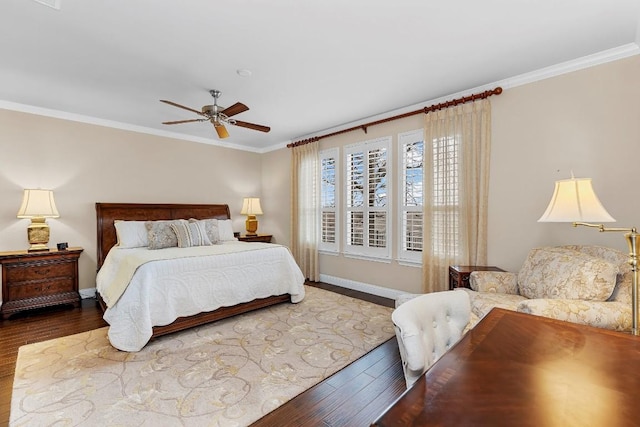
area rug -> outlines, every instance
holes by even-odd
[[[136,354],[118,351],[109,344],[105,328],[20,347],[12,394],[10,426],[62,425],[121,426],[246,426],[355,360],[393,336],[394,332],[390,316],[392,309],[306,285],[306,298],[299,304],[281,304],[156,339]]]

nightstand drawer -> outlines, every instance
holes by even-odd
[[[76,265],[73,259],[66,261],[56,261],[32,262],[28,263],[27,269],[23,263],[7,264],[6,267],[7,281],[10,283],[23,282],[36,280],[49,279],[61,277],[74,277]]]
[[[41,296],[50,295],[73,290],[74,285],[74,281],[73,277],[60,277],[62,278],[48,279],[20,283],[8,284],[8,292],[9,300],[18,300],[33,297],[34,295]]]

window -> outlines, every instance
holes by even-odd
[[[430,143],[425,142],[422,129],[398,134],[398,189],[397,206],[392,206],[393,200],[390,193],[393,160],[391,156],[391,136],[345,146],[342,156],[337,147],[319,152],[320,197],[319,240],[319,251],[338,254],[342,248],[344,255],[369,258],[391,259],[392,244],[396,245],[397,261],[421,265],[424,246],[423,233],[425,224],[423,210],[425,203],[429,204],[433,216],[427,223],[431,236],[430,241],[435,255],[458,256],[460,232],[459,215],[459,156],[458,137],[451,136],[435,139]],[[431,179],[431,192],[425,195],[423,185],[424,179]],[[398,218],[391,231],[391,212],[397,212]],[[337,192],[338,187],[343,185],[344,193]],[[398,236],[393,237],[394,230]]]
[[[459,256],[460,227],[459,204],[459,152],[458,143],[454,135],[433,140],[432,145],[433,179],[433,191],[431,197],[433,215],[431,227],[432,243],[434,250],[434,254],[439,255],[453,257]]]
[[[398,259],[416,262],[421,262],[423,243],[423,184],[424,162],[424,139],[422,129],[397,135],[400,153],[399,157],[401,170],[399,218],[399,236]]]
[[[319,153],[320,167],[320,235],[319,250],[329,252],[338,252],[339,248],[339,222],[337,221],[339,210],[336,188],[339,169],[338,164],[338,149],[325,150]]]
[[[390,258],[389,226],[390,222],[389,206],[390,198],[390,146],[391,138],[387,137],[355,144],[345,147],[345,220],[346,228],[344,253],[349,254],[385,258]]]

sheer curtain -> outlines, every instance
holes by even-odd
[[[488,98],[430,113],[425,116],[425,157],[424,186],[425,192],[424,215],[423,286],[425,292],[448,290],[448,267],[453,264],[470,265],[486,265],[488,192],[491,134],[491,107]]]
[[[318,228],[319,220],[318,141],[292,147],[291,194],[291,250],[294,257],[306,278],[312,281],[319,281],[318,250],[319,233]]]

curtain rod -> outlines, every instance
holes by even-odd
[[[493,95],[500,95],[503,91],[501,87],[496,87],[495,89],[484,91],[484,92],[463,97],[436,104],[417,110],[386,118],[345,129],[322,135],[302,140],[287,144],[288,148],[304,145],[325,138],[361,129],[366,135],[368,127],[404,118],[423,113],[427,114],[434,111],[481,99],[485,99]]]

